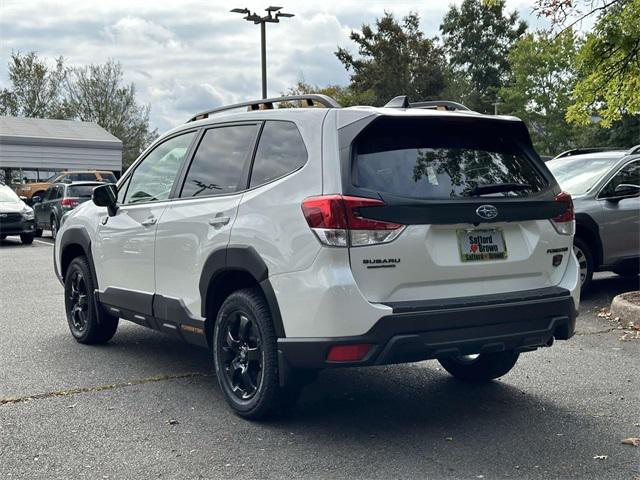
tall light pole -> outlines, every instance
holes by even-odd
[[[289,18],[294,16],[293,14],[281,12],[282,7],[269,6],[264,10],[268,13],[264,16],[260,16],[255,12],[252,13],[248,8],[235,8],[231,10],[231,12],[246,15],[243,18],[248,21],[261,25],[261,58],[262,80],[262,98],[266,100],[267,96],[266,58],[266,23],[279,23],[279,18]]]

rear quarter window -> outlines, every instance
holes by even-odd
[[[541,191],[547,186],[547,181],[534,165],[522,146],[506,132],[500,132],[495,123],[479,122],[457,122],[445,119],[405,119],[390,118],[377,120],[356,139],[353,150],[352,183],[357,187],[414,198],[429,199],[453,199],[473,196],[475,187],[510,183],[524,186],[520,190],[488,194],[483,196],[524,196]]]
[[[250,184],[251,188],[267,183],[301,168],[307,161],[307,151],[305,145],[298,129],[294,123],[283,121],[267,121],[264,125],[253,165]]]

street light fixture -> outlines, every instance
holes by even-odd
[[[262,78],[262,98],[267,99],[266,59],[266,23],[279,23],[279,18],[290,18],[294,16],[294,14],[281,12],[282,7],[270,6],[265,9],[268,14],[261,16],[255,12],[252,13],[248,8],[235,8],[230,11],[233,13],[237,13],[245,15],[242,19],[261,25],[261,56]]]

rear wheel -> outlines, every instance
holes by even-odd
[[[221,307],[216,320],[213,336],[213,351],[216,374],[223,393],[228,404],[239,416],[250,419],[260,419],[271,415],[295,403],[300,391],[295,384],[282,389],[279,383],[277,351],[277,339],[268,306],[261,291],[257,288],[247,288],[233,293],[227,298]]]
[[[591,249],[587,243],[580,238],[576,237],[574,240],[574,244],[573,249],[579,264],[580,279],[581,287],[583,290],[587,289],[591,282],[594,270],[594,261]]]
[[[502,376],[509,372],[516,363],[519,357],[519,353],[511,350],[502,352],[488,353],[473,355],[439,358],[439,362],[445,370],[457,379],[472,382],[485,382]]]
[[[20,238],[22,243],[28,245],[32,244],[34,239],[34,233],[27,233],[23,234],[20,234]]]
[[[95,284],[86,257],[82,256],[74,259],[69,266],[65,276],[65,307],[69,327],[72,335],[79,343],[88,344],[98,344],[107,342],[112,338],[117,329],[119,319],[107,313],[97,301],[94,295]]]

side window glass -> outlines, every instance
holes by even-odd
[[[635,161],[628,164],[615,175],[609,182],[602,191],[599,198],[605,198],[619,196],[615,191],[616,187],[622,184],[635,185],[640,185],[640,161]]]
[[[159,145],[147,155],[137,167],[131,176],[128,185],[123,204],[131,204],[162,200],[167,200],[182,162],[197,132],[190,132],[170,139]]]
[[[252,154],[256,135],[259,127],[255,125],[239,125],[210,129],[206,131],[197,149],[186,177],[182,192],[180,197],[190,197],[216,195],[235,192],[246,189],[248,165]]]
[[[307,160],[307,151],[298,129],[294,123],[281,121],[267,121],[262,132],[251,175],[250,187],[254,187],[266,183],[296,170],[303,166]]]
[[[59,199],[63,197],[63,193],[64,187],[59,185],[60,186],[56,186],[54,192],[53,199]]]
[[[45,192],[42,197],[43,202],[44,201],[52,199],[55,191],[56,186],[51,186],[53,187],[49,187]]]

